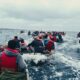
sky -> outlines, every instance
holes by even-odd
[[[54,30],[61,31],[80,31],[80,0],[0,0],[0,28],[5,28],[20,29],[37,30],[52,30],[56,31]]]

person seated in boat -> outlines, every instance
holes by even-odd
[[[20,52],[20,39],[19,41],[18,36],[14,36],[14,39],[13,39],[16,43],[16,50],[17,48]]]
[[[23,41],[25,40],[21,38],[20,41],[20,46],[21,52],[27,52],[27,45],[25,41]]]
[[[48,35],[48,38],[52,37],[52,33],[50,32],[45,33]]]
[[[5,71],[6,70],[16,72],[25,72],[26,66],[26,65],[21,55],[18,51],[17,49],[16,51],[16,41],[12,40],[9,40],[8,42],[8,46],[7,47],[0,55],[0,67],[1,71]]]
[[[31,34],[33,35],[36,34],[34,35],[39,35],[39,31],[35,31]]]
[[[62,43],[63,41],[62,35],[59,33],[57,33],[56,38],[57,36],[57,41],[56,42]]]
[[[53,32],[48,32],[47,34],[49,39],[52,39],[55,43],[56,41],[56,36],[53,35]]]
[[[35,39],[29,44],[28,43],[28,47],[32,46],[34,48],[34,52],[37,53],[43,53],[44,49],[43,43],[42,40],[42,36],[39,35],[37,36],[32,37]]]
[[[46,43],[44,40],[45,45],[45,49],[49,51],[50,52],[52,52],[50,51],[55,49],[54,40],[53,42],[53,37],[49,39],[47,38]],[[47,37],[49,36],[45,36]]]
[[[53,32],[52,35],[52,37],[50,37],[55,43],[57,41],[56,32]]]
[[[52,49],[53,51],[55,49],[55,47],[54,43],[53,38],[48,38],[48,36],[49,35],[45,34],[43,39],[44,47],[45,45],[45,50],[46,50],[50,53]]]
[[[45,47],[48,42],[49,41],[48,36],[46,33],[43,37],[43,42]]]

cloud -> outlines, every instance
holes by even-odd
[[[13,27],[18,25],[18,28],[22,28],[22,25],[24,29],[24,27],[28,28],[28,26],[32,26],[30,28],[34,27],[32,28],[36,29],[37,28],[39,29],[43,28],[43,29],[48,28],[49,30],[49,26],[51,26],[55,29],[57,30],[58,28],[58,31],[60,27],[63,30],[70,30],[73,26],[77,28],[76,30],[79,29],[80,23],[80,0],[5,0],[7,1],[3,0],[0,0],[0,27],[3,27],[1,26],[6,27],[4,26],[11,28],[9,27],[15,28]],[[44,25],[44,28],[43,27]]]

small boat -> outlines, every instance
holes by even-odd
[[[27,75],[29,74],[20,72],[15,72],[7,70],[6,71],[2,71],[2,73],[0,75],[0,80],[29,80]]]
[[[25,63],[29,62],[31,62],[29,63],[33,66],[39,66],[44,65],[44,62],[45,64],[48,60],[50,56],[51,59],[51,55],[52,56],[54,52],[52,50],[51,54],[47,54],[35,53],[36,54],[32,53],[30,53],[32,54],[28,53],[22,55],[23,59],[27,62]]]

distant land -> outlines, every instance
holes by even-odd
[[[32,30],[25,29],[21,29],[9,28],[0,28],[0,30],[18,30],[29,31],[56,31],[54,30],[37,30],[33,29],[35,30],[31,29]],[[56,32],[80,32],[78,31],[64,31],[66,30],[62,31],[61,30]]]

